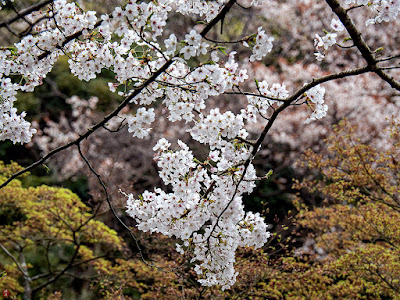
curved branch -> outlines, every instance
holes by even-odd
[[[29,7],[25,9],[20,12],[15,16],[14,17],[2,22],[0,22],[0,28],[5,27],[6,27],[19,20],[23,18],[29,14],[40,9],[45,6],[51,3],[53,3],[54,0],[45,0],[41,2],[40,2]]]
[[[29,274],[27,274],[23,268],[19,263],[17,259],[5,248],[3,244],[0,243],[0,248],[13,260],[17,267],[23,275],[28,281],[31,281]]]
[[[40,159],[24,169],[11,175],[7,180],[0,185],[0,189],[9,184],[12,180],[25,173],[42,164],[54,155],[75,145],[79,145],[80,142],[87,138],[100,128],[104,127],[110,119],[118,115],[121,110],[130,103],[131,100],[141,93],[143,89],[144,89],[157,79],[156,78],[168,69],[168,67],[172,65],[176,56],[167,61],[145,81],[139,86],[127,97],[124,100],[116,109],[109,114],[101,121],[90,128],[78,138],[72,141],[49,152]],[[236,1],[237,0],[230,0],[213,20],[204,28],[200,34],[203,38],[208,33],[215,24],[224,17]],[[77,33],[67,38],[69,41],[80,36],[83,32],[77,32]],[[40,57],[44,58],[51,53],[44,52]],[[64,41],[61,45],[64,45],[68,42]]]
[[[47,281],[36,287],[32,289],[32,295],[33,295],[43,288],[50,284],[54,282],[63,275],[67,272],[67,270],[71,268],[75,259],[77,256],[78,255],[81,244],[79,243],[78,243],[74,252],[67,264],[60,272],[53,277]]]
[[[326,0],[326,3],[330,6],[332,10],[338,17],[345,27],[347,31],[352,39],[354,44],[360,52],[362,56],[366,61],[371,68],[380,78],[388,83],[393,88],[400,91],[400,83],[377,66],[379,61],[375,59],[373,55],[371,50],[362,37],[361,32],[357,29],[355,25],[349,16],[347,11],[341,5],[338,0]]]
[[[242,174],[236,186],[233,194],[231,199],[222,211],[218,216],[216,221],[213,227],[207,240],[209,240],[218,224],[221,217],[229,207],[234,200],[238,190],[239,186],[244,179],[247,170],[251,162],[257,153],[267,134],[271,128],[276,119],[279,114],[288,107],[302,95],[307,91],[312,88],[320,84],[331,80],[353,76],[372,71],[371,66],[366,66],[366,67],[355,69],[343,71],[338,73],[325,76],[318,79],[315,79],[311,82],[305,85],[294,93],[284,101],[285,102],[274,111],[259,137],[254,144],[253,149],[249,157],[246,161],[244,165],[244,169]]]
[[[90,170],[97,178],[104,191],[106,196],[106,200],[111,211],[113,215],[122,226],[127,230],[134,241],[136,246],[138,250],[142,261],[147,265],[151,267],[154,267],[159,270],[166,273],[172,272],[182,267],[180,266],[167,271],[162,268],[155,265],[147,262],[143,255],[141,248],[137,239],[134,235],[132,231],[121,219],[117,214],[113,206],[112,207],[110,196],[107,188],[104,182],[101,178],[100,174],[95,171],[93,167],[88,160],[84,155],[81,150],[80,144],[78,144],[77,146],[80,155]]]

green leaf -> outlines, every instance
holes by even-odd
[[[227,47],[217,46],[217,49],[226,55],[227,55],[226,50],[225,52],[226,48]]]
[[[44,164],[41,165],[45,168],[47,173],[50,173],[50,170],[48,166]]]

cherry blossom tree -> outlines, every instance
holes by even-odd
[[[276,123],[297,111],[303,112],[304,130],[328,115],[329,101],[324,102],[329,88],[336,88],[335,83],[362,77],[368,83],[375,80],[395,94],[400,91],[398,54],[395,41],[385,52],[379,40],[370,42],[365,38],[364,29],[373,27],[377,33],[396,22],[400,9],[400,0],[345,1],[327,0],[313,7],[314,1],[296,1],[303,11],[309,13],[311,19],[315,18],[314,11],[323,10],[329,17],[329,29],[313,32],[315,49],[310,49],[309,56],[321,70],[314,71],[304,68],[301,72],[311,74],[306,81],[283,80],[278,76],[257,76],[256,66],[270,55],[281,55],[285,60],[285,51],[274,53],[274,45],[278,40],[268,25],[246,33],[237,39],[225,41],[212,38],[210,33],[219,26],[222,33],[229,25],[226,20],[234,9],[246,11],[252,9],[279,15],[279,9],[294,5],[294,1],[252,0],[173,1],[169,0],[139,1],[132,0],[114,8],[110,13],[98,14],[94,11],[85,11],[77,3],[64,0],[41,1],[19,12],[16,16],[0,23],[20,39],[15,45],[0,50],[1,109],[0,116],[0,140],[10,140],[14,143],[29,143],[37,131],[14,106],[18,90],[28,94],[41,84],[61,56],[67,56],[70,70],[80,81],[91,81],[105,69],[115,74],[115,80],[108,83],[109,90],[122,96],[123,100],[98,122],[85,121],[96,102],[95,97],[86,101],[73,97],[69,101],[79,116],[69,135],[63,137],[63,143],[51,145],[42,140],[44,155],[38,161],[9,177],[0,187],[4,187],[15,178],[42,164],[55,155],[66,150],[75,152],[102,186],[105,197],[112,211],[109,192],[114,186],[107,186],[99,171],[95,170],[82,148],[98,132],[127,130],[135,138],[144,139],[148,137],[161,115],[166,115],[169,122],[179,122],[190,140],[206,147],[207,157],[196,156],[195,151],[181,140],[169,140],[167,135],[161,136],[152,148],[161,179],[170,191],[165,191],[157,187],[137,197],[127,191],[121,191],[127,202],[127,214],[134,218],[140,231],[159,233],[182,240],[176,247],[177,252],[190,254],[200,283],[205,286],[220,285],[224,290],[232,286],[238,273],[234,270],[235,252],[239,247],[262,247],[270,236],[264,219],[257,213],[245,212],[242,200],[243,195],[251,193],[255,187],[255,182],[269,177],[271,172],[259,175],[252,161],[262,148],[269,148],[265,141],[280,129]],[[183,34],[174,30],[171,18],[179,15],[198,23]],[[238,112],[225,109],[216,99],[225,95],[241,99],[243,106]],[[17,21],[24,23],[26,27],[18,32],[10,26]],[[9,7],[15,7],[11,1],[2,1]],[[293,73],[295,66],[287,66]],[[334,63],[338,56],[341,64]],[[331,97],[341,97],[335,93]]]

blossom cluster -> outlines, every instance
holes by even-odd
[[[184,57],[187,61],[190,57],[196,56],[200,54],[207,54],[207,49],[210,45],[205,42],[202,42],[202,38],[200,34],[198,34],[195,30],[191,30],[190,33],[185,36],[185,42],[187,45],[182,48],[180,52],[180,53],[184,55]]]
[[[374,24],[384,22],[382,21],[388,22],[396,19],[400,11],[400,0],[345,0],[345,3],[349,5],[354,4],[368,6],[370,6],[371,10],[376,14],[375,18],[366,21],[366,25]]]
[[[257,122],[257,116],[259,115],[262,117],[267,118],[268,114],[268,110],[275,105],[280,105],[284,103],[280,100],[285,100],[289,96],[289,92],[288,92],[284,83],[283,84],[275,83],[270,88],[266,80],[261,82],[257,83],[258,90],[261,96],[255,96],[251,95],[247,96],[248,104],[246,108],[241,110],[241,115],[250,122]]]
[[[366,25],[374,24],[383,22],[388,22],[396,19],[400,12],[400,1],[398,0],[374,0],[372,3],[371,8],[376,14],[375,18],[366,21]]]
[[[17,109],[13,107],[13,104],[16,99],[16,89],[15,84],[12,83],[10,78],[2,78],[0,73],[0,81],[1,79],[0,88],[0,141],[6,140],[10,140],[14,143],[28,143],[36,132],[35,128],[31,128],[31,124],[24,119],[26,113],[24,112],[18,115],[17,113]]]
[[[325,36],[322,37],[318,34],[316,34],[316,38],[314,40],[314,45],[318,51],[318,52],[314,53],[315,56],[318,61],[322,61],[324,59],[326,52],[328,48],[336,44],[337,33],[330,32],[326,32]],[[343,31],[344,27],[340,20],[332,19],[330,26],[334,31],[339,32]]]
[[[190,133],[193,138],[201,143],[208,144],[210,145],[211,149],[220,149],[225,146],[229,143],[224,138],[230,140],[240,136],[244,138],[247,136],[247,132],[243,128],[244,125],[242,117],[239,115],[235,116],[232,112],[226,112],[221,114],[218,108],[216,108],[211,110],[207,116],[200,115],[199,121],[196,123],[190,131]]]
[[[200,17],[204,16],[207,22],[213,19],[218,13],[221,7],[226,1],[224,0],[206,0],[198,1],[176,0],[164,0],[159,2],[173,3],[177,6],[176,11],[183,14],[195,14],[200,16]]]
[[[304,93],[305,99],[307,103],[313,110],[312,114],[309,117],[304,123],[308,123],[314,120],[320,119],[326,115],[328,108],[328,107],[324,102],[325,88],[319,85]]]
[[[229,288],[235,281],[237,274],[234,269],[235,251],[240,246],[250,246],[261,247],[269,237],[267,226],[259,214],[245,213],[240,194],[245,192],[250,193],[254,187],[255,172],[254,167],[250,164],[245,177],[246,181],[238,182],[245,167],[231,167],[222,171],[221,165],[217,169],[211,166],[220,161],[225,160],[224,166],[229,166],[235,159],[236,150],[231,147],[221,147],[220,155],[214,156],[212,152],[208,161],[202,163],[194,158],[193,154],[187,145],[178,140],[179,147],[176,151],[169,150],[170,144],[166,139],[161,138],[153,149],[157,151],[156,160],[160,170],[160,176],[165,183],[172,186],[173,193],[167,193],[157,188],[152,192],[146,191],[138,199],[134,199],[132,194],[128,195],[127,206],[127,213],[137,221],[139,230],[161,233],[168,236],[174,236],[182,240],[183,244],[177,244],[177,251],[183,253],[190,250],[193,254],[192,261],[196,263],[195,272],[203,277],[199,282],[206,286],[219,284],[224,288]],[[238,190],[234,192],[237,184]],[[212,112],[221,116],[218,112]]]
[[[144,129],[143,123],[144,124],[148,124],[148,125],[155,121],[155,117],[154,108],[151,108],[147,110],[143,107],[142,107],[137,110],[137,111],[135,116],[129,118],[128,123],[128,130],[129,132],[133,132],[133,136],[136,137],[141,138],[145,137],[149,134],[150,128]]]
[[[250,157],[252,148],[235,138],[246,138],[248,134],[244,128],[243,117],[229,112],[221,113],[218,108],[210,110],[208,115],[200,114],[190,132],[193,139],[210,146],[208,161],[200,162],[183,142],[178,141],[178,150],[172,151],[168,148],[172,145],[164,138],[160,139],[153,149],[157,154],[155,158],[160,169],[159,174],[164,183],[172,186],[173,193],[165,193],[160,189],[156,189],[152,192],[145,191],[138,199],[134,199],[133,195],[128,195],[127,212],[137,221],[139,230],[159,232],[168,236],[175,236],[183,240],[183,245],[178,245],[177,250],[183,253],[189,250],[193,253],[192,261],[196,263],[195,271],[203,277],[198,281],[207,286],[218,284],[225,288],[230,287],[235,281],[237,274],[234,270],[235,252],[239,246],[250,246],[261,247],[269,237],[267,226],[259,214],[245,213],[241,198],[242,193],[250,193],[255,186],[254,182],[256,178],[255,169],[251,163],[246,170],[243,164]]]
[[[272,37],[268,37],[268,36],[262,28],[263,27],[258,27],[258,32],[256,36],[256,43],[254,47],[253,48],[253,53],[250,57],[250,61],[260,60],[271,51],[273,47],[272,43],[275,39]]]

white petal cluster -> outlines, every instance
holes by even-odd
[[[171,4],[172,3],[177,7],[176,10],[178,13],[187,14],[195,14],[201,16],[205,16],[207,22],[208,21],[212,20],[218,13],[221,7],[226,1],[222,0],[200,0],[202,1],[196,0],[159,0],[159,2],[163,2]]]
[[[234,58],[235,53],[231,53],[225,65],[210,64],[206,64],[198,67],[193,70],[189,69],[184,61],[176,61],[174,65],[168,69],[168,75],[163,75],[163,81],[169,84],[161,89],[159,86],[152,89],[150,97],[152,97],[161,91],[165,92],[157,95],[159,97],[164,96],[163,104],[165,105],[170,113],[168,119],[173,122],[181,120],[188,122],[192,121],[195,115],[194,110],[199,111],[205,108],[205,100],[211,96],[216,96],[246,80],[248,78],[246,70],[239,70]],[[185,90],[173,86],[181,86],[188,88]]]
[[[264,117],[268,115],[268,111],[274,104],[279,105],[283,103],[277,99],[284,100],[289,96],[289,92],[288,92],[284,83],[282,84],[274,83],[269,89],[269,85],[266,81],[262,81],[258,83],[258,90],[260,94],[260,97],[254,96],[246,96],[249,104],[246,108],[241,110],[241,115],[248,121],[253,122],[257,122],[257,118],[258,114]]]
[[[367,20],[366,23],[367,26],[373,24],[380,23],[384,21],[387,22],[395,20],[399,14],[400,10],[400,0],[345,0],[345,3],[349,5],[355,4],[369,6],[376,15],[375,18]]]
[[[256,60],[260,60],[270,52],[271,52],[273,46],[272,42],[274,41],[274,37],[268,37],[263,29],[259,26],[258,31],[256,38],[256,43],[252,50],[253,54],[250,57],[250,61],[252,62]]]
[[[392,21],[396,19],[400,12],[400,1],[398,0],[374,0],[371,6],[370,5],[371,8],[376,14],[375,18],[368,20],[367,19],[366,25]]]
[[[235,116],[232,112],[226,112],[222,114],[220,113],[218,108],[216,108],[211,110],[209,115],[205,117],[201,114],[200,119],[197,123],[190,131],[190,133],[193,138],[201,143],[209,144],[212,149],[220,148],[228,143],[222,138],[232,139],[238,136],[242,135],[246,135],[245,131],[241,128],[244,126],[243,119],[240,115]]]
[[[251,192],[254,187],[254,183],[250,181],[243,181],[239,186],[236,195],[234,191],[236,186],[235,182],[243,171],[243,167],[217,176],[212,170],[207,170],[204,164],[199,164],[194,158],[193,154],[185,144],[178,141],[179,149],[175,151],[169,150],[170,143],[165,139],[160,139],[154,149],[157,153],[156,160],[164,183],[172,186],[173,193],[166,193],[160,189],[156,189],[152,192],[145,191],[138,199],[134,199],[133,195],[128,195],[127,208],[128,214],[136,219],[138,228],[143,231],[158,232],[168,236],[175,236],[183,241],[183,245],[177,245],[177,249],[181,254],[192,248],[192,262],[196,263],[195,272],[202,277],[199,281],[202,285],[209,286],[219,284],[225,289],[234,284],[237,274],[234,269],[235,251],[240,246],[248,246],[261,247],[269,237],[267,226],[259,214],[245,213],[240,195],[246,192]],[[227,147],[220,147],[219,156],[216,152],[209,154],[217,161],[225,160],[228,167],[235,159],[236,149]],[[255,168],[250,164],[245,179],[255,178]],[[221,115],[218,111],[212,113]]]
[[[17,92],[17,85],[12,83],[9,78],[2,78],[0,73],[0,81],[1,79],[0,88],[0,141],[5,140],[10,140],[14,143],[26,143],[30,142],[32,137],[35,132],[36,134],[36,129],[32,128],[30,123],[24,119],[26,114],[23,111],[19,116],[17,113],[17,109],[13,107],[14,102],[17,98],[15,96]]]
[[[366,5],[371,1],[369,0],[345,0],[345,3],[349,5],[352,4],[362,5]]]
[[[305,123],[309,123],[314,120],[320,119],[326,116],[327,111],[328,107],[325,103],[324,105],[324,100],[325,88],[319,85],[307,91],[304,95],[306,100],[309,105],[309,107],[313,108],[313,111],[309,118],[305,121]]]
[[[142,138],[147,137],[150,131],[150,128],[144,128],[144,125],[150,125],[153,121],[154,123],[155,117],[154,108],[150,108],[146,110],[146,108],[142,107],[137,110],[136,114],[128,119],[128,131],[132,133],[134,137]]]
[[[168,150],[171,145],[165,138],[160,139],[153,149],[157,152],[155,158],[160,169],[159,174],[164,183],[172,186],[172,193],[166,193],[160,189],[155,189],[153,193],[147,191],[138,199],[134,199],[133,195],[128,195],[127,211],[137,222],[138,229],[146,231],[159,232],[168,236],[174,236],[182,240],[183,244],[177,246],[177,251],[183,253],[189,250],[193,257],[192,261],[196,264],[195,270],[200,277],[199,281],[202,285],[209,286],[218,284],[227,289],[235,282],[237,274],[234,269],[235,251],[240,246],[249,246],[260,247],[265,243],[269,236],[266,225],[260,215],[244,212],[241,195],[252,191],[255,186],[253,181],[256,177],[255,169],[252,164],[249,165],[244,179],[235,190],[244,170],[242,163],[249,158],[251,149],[243,143],[239,143],[235,138],[239,136],[244,138],[248,135],[245,130],[242,116],[229,112],[222,113],[217,109],[212,109],[208,115],[200,114],[190,133],[194,139],[209,146],[211,150],[207,163],[201,163],[195,159],[191,150],[182,142],[178,141],[179,149],[174,151]],[[236,72],[236,64],[231,60],[226,68]],[[199,74],[193,76],[205,76]]]
[[[320,61],[325,57],[325,54],[329,47],[333,46],[336,42],[337,34],[335,33],[328,32],[322,37],[318,34],[316,34],[316,38],[314,40],[314,44],[318,52],[314,53],[316,57],[317,60]]]
[[[191,30],[190,33],[185,35],[185,40],[184,40],[187,45],[183,47],[180,51],[180,53],[184,55],[185,60],[198,55],[207,53],[207,49],[210,45],[205,42],[202,42],[202,38],[200,34],[198,34],[195,30]]]

